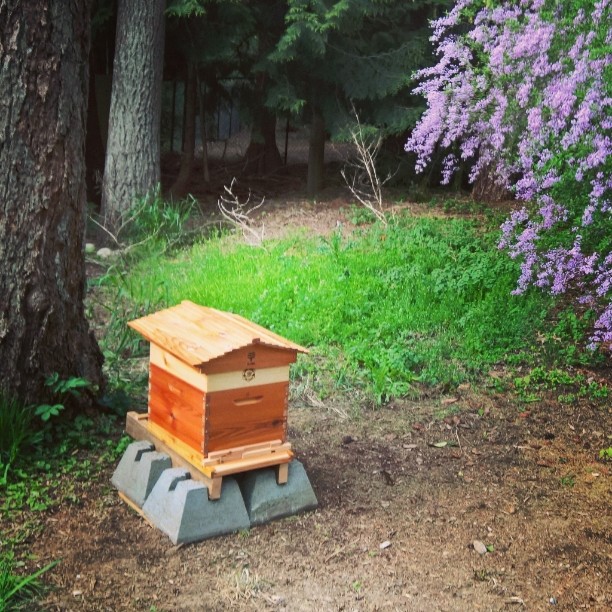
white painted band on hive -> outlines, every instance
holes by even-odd
[[[246,370],[235,371],[217,374],[206,375],[199,372],[155,344],[151,343],[150,348],[150,363],[164,370],[182,380],[186,383],[205,393],[240,388],[245,388],[274,383],[285,382],[289,381],[289,365],[270,368],[248,369],[248,375],[244,375]]]

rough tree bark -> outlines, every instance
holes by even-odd
[[[126,213],[130,209],[134,198],[148,194],[160,181],[160,131],[164,33],[164,12],[165,0],[119,0],[118,5],[116,39],[108,139],[102,194],[101,216],[103,224],[113,233],[117,232]]]
[[[314,107],[312,115],[312,119],[310,133],[307,184],[307,193],[308,197],[315,197],[319,192],[323,186],[324,164],[325,138],[325,126],[323,117],[319,110]]]
[[[276,115],[263,106],[256,111],[252,127],[250,143],[245,153],[245,164],[244,169],[245,173],[262,175],[274,172],[278,170],[284,165],[276,141]]]
[[[0,0],[0,173],[0,389],[29,403],[41,401],[45,396],[45,378],[56,372],[62,377],[81,376],[96,384],[102,383],[102,357],[84,314],[83,301],[85,290],[84,236],[86,215],[84,150],[88,80],[89,2],[81,0],[27,0]]]

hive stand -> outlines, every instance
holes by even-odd
[[[174,467],[182,467],[189,471],[192,479],[202,482],[208,489],[209,500],[220,499],[223,477],[248,471],[269,467],[276,467],[276,480],[279,485],[287,483],[289,464],[293,458],[290,444],[274,441],[226,450],[211,454],[206,458],[160,427],[150,421],[146,413],[128,412],[126,420],[126,433],[138,441],[147,441],[153,444],[156,450],[169,456]]]

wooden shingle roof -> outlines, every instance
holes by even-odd
[[[129,322],[128,325],[140,333],[149,341],[161,347],[191,366],[196,368],[237,350],[253,345],[259,345],[294,352],[308,353],[306,349],[238,315],[198,305],[190,301],[184,301],[178,305]]]

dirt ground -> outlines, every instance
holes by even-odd
[[[53,587],[42,604],[45,610],[138,611],[261,610],[316,611],[557,609],[562,610],[607,610],[612,608],[612,467],[598,460],[598,450],[610,444],[611,407],[587,403],[559,404],[552,395],[525,406],[491,386],[477,389],[464,385],[450,395],[398,401],[378,409],[357,405],[351,396],[322,401],[304,396],[292,398],[289,414],[289,437],[298,458],[304,464],[320,504],[316,511],[277,521],[240,533],[178,548],[121,502],[110,484],[111,468],[89,485],[81,506],[62,506],[48,518],[44,532],[30,545],[41,564],[60,557],[63,561],[44,577]],[[271,233],[280,226],[303,224],[319,232],[348,222],[335,202],[320,211],[314,203],[306,212],[288,213],[286,208],[266,217]],[[475,542],[485,545],[487,552],[476,552]]]

